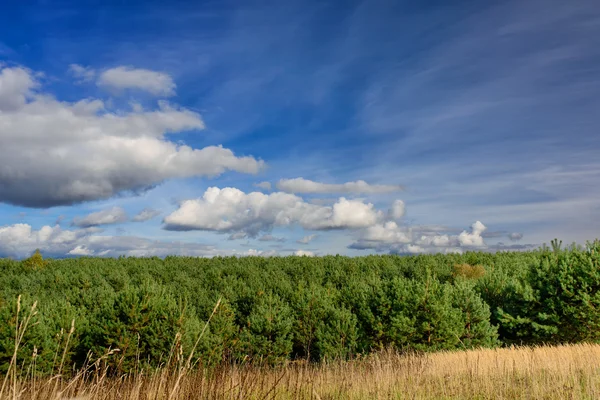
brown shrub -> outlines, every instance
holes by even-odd
[[[480,278],[484,276],[486,271],[484,267],[480,265],[472,265],[465,263],[461,264],[455,264],[453,268],[453,275],[452,273],[453,278],[462,277],[467,279],[471,279],[475,280]]]

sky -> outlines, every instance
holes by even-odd
[[[128,1],[39,1],[11,2],[0,12],[0,257],[24,258],[38,248],[48,257],[109,256],[227,256],[412,254],[533,249],[556,238],[581,244],[600,236],[600,7],[593,0],[419,1]]]

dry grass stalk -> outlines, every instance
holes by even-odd
[[[105,368],[94,368],[77,374],[70,379],[60,380],[53,378],[33,380],[18,379],[13,390],[0,398],[29,400],[40,399],[101,399],[105,400],[128,399],[134,400],[185,399],[381,399],[427,399],[431,398],[464,399],[514,399],[518,398],[551,399],[600,399],[600,345],[579,344],[575,345],[552,347],[514,348],[433,353],[423,355],[398,353],[390,350],[374,354],[359,360],[312,365],[307,363],[293,363],[275,368],[247,365],[222,366],[212,370],[194,369],[167,368],[147,374],[142,371],[136,375],[109,378]],[[58,391],[53,387],[58,383]]]

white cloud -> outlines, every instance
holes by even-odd
[[[83,245],[77,245],[76,247],[71,250],[67,253],[68,255],[79,256],[91,256],[95,253],[93,251],[87,248]]]
[[[94,79],[96,74],[95,70],[89,67],[82,66],[78,64],[71,64],[69,67],[69,72],[80,82],[88,82]]]
[[[485,247],[484,238],[480,235],[488,228],[479,221],[476,221],[471,227],[471,232],[464,231],[459,234],[458,239],[461,246],[470,247]]]
[[[395,192],[403,190],[402,186],[396,185],[371,185],[362,180],[340,184],[329,184],[321,183],[301,178],[296,178],[292,179],[283,179],[278,181],[276,185],[279,190],[289,193],[312,193],[316,194],[331,193],[386,193]]]
[[[296,251],[295,251],[294,255],[298,256],[302,256],[313,257],[315,256],[314,252],[303,250],[298,250]]]
[[[395,200],[392,205],[392,206],[388,212],[390,219],[397,221],[401,219],[405,214],[405,203],[401,200]]]
[[[266,194],[259,192],[245,193],[235,188],[222,188],[212,187],[207,189],[201,199],[183,201],[178,209],[164,219],[165,228],[169,230],[202,230],[222,232],[244,232],[251,236],[255,236],[262,231],[268,231],[277,226],[299,225],[306,229],[318,230],[363,228],[373,225],[383,218],[383,213],[376,210],[372,204],[356,200],[348,200],[342,197],[331,207],[311,204],[294,195],[280,192]]]
[[[119,110],[110,112],[101,100],[87,99],[72,103],[59,101],[49,94],[37,91],[39,83],[30,71],[21,67],[0,68],[0,178],[0,202],[30,207],[46,207],[109,198],[120,192],[145,190],[168,179],[198,176],[217,176],[228,170],[246,173],[257,173],[265,163],[250,157],[238,157],[230,150],[217,145],[196,149],[169,141],[163,136],[183,131],[204,129],[204,123],[197,113],[161,102],[156,110],[140,112]]]
[[[365,250],[369,249],[382,252],[401,253],[441,253],[462,252],[465,248],[469,249],[474,248],[484,249],[488,247],[481,235],[487,228],[479,221],[472,224],[470,232],[464,231],[458,234],[444,234],[438,233],[428,227],[407,227],[399,226],[395,221],[389,221],[382,224],[377,224],[360,231],[357,241],[351,244],[348,248],[359,250]]]
[[[308,244],[315,239],[318,235],[316,234],[312,234],[310,235],[304,236],[304,237],[298,240],[297,239],[297,243],[304,244]]]
[[[412,241],[411,232],[400,228],[394,221],[390,221],[383,224],[378,224],[367,228],[363,233],[361,240],[383,243],[409,243]]]
[[[255,183],[254,186],[264,190],[271,190],[272,187],[270,182],[264,181],[265,182]]]
[[[253,256],[268,257],[277,256],[278,252],[275,250],[268,250],[268,251],[252,249],[248,249],[247,251],[241,253],[236,251],[233,252],[233,255],[242,256]]]
[[[128,66],[121,66],[109,69],[102,72],[99,77],[97,82],[99,86],[105,86],[117,89],[136,89],[145,91],[156,96],[171,96],[175,95],[176,84],[168,74],[144,69],[135,68]]]
[[[115,224],[124,222],[128,220],[128,217],[124,209],[120,207],[112,207],[112,208],[92,213],[82,218],[76,216],[73,220],[73,225],[80,227],[89,227],[102,225]]]
[[[446,234],[441,235],[422,235],[415,241],[420,245],[430,247],[445,247],[456,246],[460,245],[456,237],[452,237]]]
[[[132,218],[133,223],[134,222],[144,222],[149,220],[161,214],[161,212],[160,211],[148,208],[145,208]]]
[[[30,70],[23,68],[11,68],[3,67],[0,63],[0,112],[10,112],[18,109],[24,106],[29,98],[33,97],[34,89],[39,88],[39,83],[32,75]]]
[[[424,248],[417,245],[410,244],[405,247],[406,252],[413,254],[417,254],[426,252],[426,250]]]

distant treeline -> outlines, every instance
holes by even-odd
[[[36,300],[38,313],[31,320],[18,353],[18,362],[24,366],[34,360],[38,372],[50,372],[64,353],[64,370],[81,367],[89,356],[93,360],[118,347],[119,352],[105,359],[116,372],[128,372],[143,365],[151,368],[172,362],[173,356],[184,357],[189,353],[217,304],[221,300],[196,349],[193,361],[208,366],[226,362],[263,362],[271,364],[292,360],[346,359],[390,346],[401,350],[422,351],[502,346],[514,344],[568,343],[600,340],[600,241],[585,246],[563,249],[554,241],[552,247],[521,253],[499,253],[469,252],[464,254],[399,256],[392,255],[356,257],[335,256],[315,257],[217,257],[209,259],[186,257],[43,260],[39,253],[24,261],[0,259],[0,373],[5,371],[13,355],[16,324],[22,322]],[[17,298],[22,295],[19,317],[17,322]],[[75,330],[65,345],[73,319]]]

